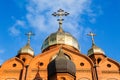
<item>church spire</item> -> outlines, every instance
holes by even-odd
[[[59,17],[58,22],[59,20],[59,27],[58,31],[61,32],[63,32],[62,25],[64,19],[61,17],[66,16],[70,14],[68,12],[64,12],[64,10],[60,9],[58,11],[53,13],[52,15],[56,17],[57,15]]]

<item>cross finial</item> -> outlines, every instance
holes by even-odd
[[[92,40],[92,45],[96,44],[95,43],[94,40],[94,36],[95,36],[97,35],[91,32],[87,35],[90,36],[91,36]]]
[[[64,10],[60,9],[58,11],[53,13],[52,15],[56,17],[57,15],[59,17],[58,22],[59,20],[59,31],[62,31],[62,23],[64,19],[61,17],[66,16],[70,14],[68,12],[64,12]]]
[[[26,36],[27,34],[28,39],[27,44],[31,44],[30,43],[31,36],[35,35],[35,33],[34,35],[31,31],[25,34]]]

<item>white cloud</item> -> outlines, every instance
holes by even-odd
[[[93,7],[97,9],[98,10],[93,10],[92,6],[92,0],[61,0],[31,0],[27,0],[26,7],[27,12],[25,16],[22,16],[26,19],[24,20],[16,20],[15,24],[9,29],[12,35],[16,35],[16,36],[20,34],[21,32],[20,28],[25,28],[26,23],[28,23],[27,27],[31,27],[32,28],[37,32],[43,32],[47,34],[55,31],[58,27],[58,25],[57,18],[53,17],[51,14],[61,8],[66,11],[70,13],[70,15],[66,18],[64,17],[65,20],[63,24],[63,29],[64,27],[65,31],[71,31],[69,32],[75,36],[80,36],[84,35],[85,29],[86,31],[86,26],[83,25],[84,22],[84,25],[86,20],[92,23],[95,23],[96,21],[96,16],[100,14],[102,14],[102,10],[100,6],[96,7],[97,6]],[[86,16],[87,18],[87,19],[83,17]]]
[[[51,14],[55,11],[56,11],[61,8],[64,10],[69,12],[70,14],[67,18],[66,17],[63,25],[63,28],[68,31],[72,31],[69,33],[71,33],[76,36],[77,35],[83,34],[81,33],[86,29],[80,24],[84,21],[82,17],[84,15],[88,15],[86,16],[91,17],[91,22],[94,22],[95,20],[95,15],[91,9],[91,2],[93,1],[89,0],[76,0],[78,1],[72,0],[51,0],[53,1],[47,0],[30,0],[28,3],[27,8],[28,14],[27,12],[26,17],[29,23],[33,28],[42,32],[47,32],[49,33],[55,31],[58,27],[57,18],[54,18]]]
[[[24,27],[25,26],[25,22],[21,20],[17,20],[15,26],[20,25],[18,26]]]
[[[59,0],[26,0],[27,1],[26,8],[26,12],[27,12],[23,17],[22,15],[22,19],[24,18],[24,20],[19,19],[20,20],[16,20],[16,23],[9,29],[12,35],[16,35],[16,36],[20,34],[22,30],[20,29],[23,29],[27,27],[27,29],[34,31],[36,35],[35,37],[36,39],[36,44],[38,39],[39,40],[43,42],[43,38],[46,38],[50,33],[54,32],[58,29],[58,25],[59,26],[57,21],[58,17],[56,18],[51,15],[52,13],[57,11],[57,10],[61,8],[62,9],[70,13],[71,14],[66,17],[64,17],[63,27],[65,31],[69,32],[70,33],[76,37],[79,42],[82,41],[86,41],[88,40],[87,37],[85,37],[87,33],[88,33],[93,30],[89,27],[88,23],[95,23],[96,21],[96,17],[103,13],[101,7],[99,6],[94,6],[94,9],[92,6],[92,0]],[[39,43],[41,44],[43,44],[39,42],[39,41],[38,42]]]
[[[25,21],[20,20],[16,20],[16,21],[13,25],[13,26],[9,28],[9,30],[11,34],[12,35],[16,36],[20,34],[20,28],[25,28]]]
[[[9,29],[11,33],[11,35],[15,35],[16,36],[20,34],[20,32],[17,28],[16,30],[16,27],[12,26],[14,27],[12,27]]]

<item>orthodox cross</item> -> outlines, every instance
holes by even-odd
[[[86,35],[91,36],[92,40],[92,45],[96,44],[95,43],[94,40],[94,36],[96,36],[96,34],[95,34],[91,32],[90,33]]]
[[[64,10],[60,9],[58,11],[53,13],[52,15],[56,17],[57,16],[60,18],[56,21],[59,21],[59,28],[62,28],[62,23],[64,19],[61,17],[66,16],[70,14],[68,12],[64,12]]]
[[[30,44],[31,35],[32,36],[36,35],[35,34],[34,35],[31,31],[25,34],[26,36],[27,34],[28,39],[27,44]]]

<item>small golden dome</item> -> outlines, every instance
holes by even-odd
[[[19,50],[18,54],[22,54],[26,53],[31,55],[34,56],[34,52],[32,48],[31,48],[29,44],[26,44],[24,47]]]
[[[35,35],[31,32],[29,32],[24,35],[27,35],[28,39],[27,44],[22,48],[18,51],[18,55],[22,54],[26,54],[26,53],[31,55],[34,56],[34,52],[32,48],[30,46],[30,40],[31,36]]]
[[[97,35],[91,32],[87,35],[90,36],[91,36],[92,42],[92,47],[89,51],[88,49],[88,56],[92,55],[93,54],[99,54],[97,53],[101,54],[104,54],[104,51],[100,48],[96,46],[94,40],[94,36],[95,36]]]
[[[88,51],[88,56],[90,56],[90,55],[99,53],[100,54],[105,54],[103,50],[95,45],[96,44],[93,44],[91,49],[89,50]]]

